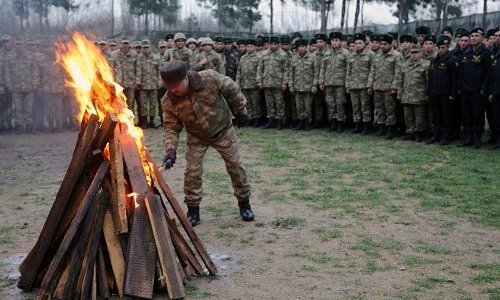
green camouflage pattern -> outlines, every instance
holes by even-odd
[[[283,49],[278,49],[274,51],[267,51],[263,52],[262,57],[259,61],[257,73],[257,81],[262,87],[267,88],[282,88],[282,86],[287,84],[287,78],[286,73],[289,57]]]
[[[318,82],[320,85],[331,86],[340,86],[345,87],[347,67],[348,61],[349,52],[343,48],[338,48],[340,49],[331,50],[324,56],[320,68],[320,72]]]
[[[350,90],[365,89],[369,87],[368,83],[368,79],[375,57],[375,53],[368,48],[370,47],[366,47],[359,53],[355,52],[351,53],[348,57],[348,65],[346,75],[346,88]]]
[[[238,65],[236,76],[236,81],[242,89],[253,89],[257,88],[257,72],[259,60],[259,56],[257,52],[254,52],[250,54],[247,53],[242,56]]]

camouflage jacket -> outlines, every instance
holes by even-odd
[[[148,54],[150,55],[141,54],[138,58],[138,63],[137,61],[139,71],[136,73],[137,77],[136,82],[141,85],[141,90],[150,90],[159,89],[159,84],[158,86],[160,75],[159,71],[159,67],[160,61],[158,55],[153,53]]]
[[[360,53],[354,52],[350,53],[348,59],[348,63],[346,79],[346,88],[351,90],[360,89],[366,89],[368,86],[368,79],[374,60],[375,56],[374,52],[369,49],[369,47],[365,47]]]
[[[314,54],[306,53],[305,52],[304,56],[296,55],[291,59],[290,66],[290,73],[288,85],[291,91],[298,92],[311,92],[312,87],[317,85],[314,74],[316,74],[317,58]]]
[[[415,62],[408,60],[403,66],[401,70],[400,76],[398,94],[400,94],[401,103],[406,104],[424,104],[427,100],[427,87],[428,73],[430,62],[424,59],[420,59]]]
[[[116,79],[119,84],[126,88],[131,88],[138,83],[137,80],[141,77],[140,70],[137,65],[138,54],[135,50],[131,49],[126,53],[122,51],[117,52],[115,60],[114,67],[116,74]]]
[[[436,58],[437,54],[438,54],[436,50],[434,50],[430,53],[426,53],[425,51],[422,51],[422,58],[426,60],[431,61],[435,58]]]
[[[238,62],[239,58],[237,52],[237,50],[233,49],[232,50],[223,52],[225,64],[226,75],[230,77],[234,80],[235,80],[238,66]]]
[[[375,59],[369,75],[368,82],[368,86],[372,88],[377,91],[382,91],[397,90],[398,86],[397,80],[398,81],[402,58],[400,54],[396,50],[391,49],[386,53],[381,52],[375,56]]]
[[[231,111],[237,115],[241,114],[246,115],[246,99],[243,95],[239,86],[230,78],[212,70],[188,73],[189,81],[189,91],[187,95],[179,97],[168,92],[161,98],[161,104],[163,112],[164,128],[165,135],[164,144],[166,150],[171,149],[176,149],[179,141],[179,134],[185,126],[188,136],[192,135],[208,143],[214,141],[222,136],[226,131],[232,127],[232,116]]]
[[[0,95],[3,94],[7,93],[7,88],[10,86],[9,73],[7,72],[6,53],[0,50]]]
[[[257,89],[257,72],[259,57],[257,52],[253,52],[252,54],[244,54],[241,58],[238,67],[236,77],[236,81],[242,89]]]
[[[193,55],[193,53],[190,49],[185,47],[181,49],[174,47],[175,48],[168,49],[165,54],[165,59],[166,61],[175,60],[184,62],[188,68],[189,70],[190,66],[190,63],[192,59]]]
[[[319,84],[323,84],[327,86],[345,86],[347,65],[348,61],[349,52],[344,48],[340,48],[336,50],[331,49],[328,53],[323,59],[320,67]]]
[[[322,51],[317,50],[314,52],[315,60],[315,70],[314,77],[315,85],[317,85],[319,81],[321,66],[323,59],[329,54],[329,50],[325,47]]]
[[[200,51],[197,55],[193,56],[191,64],[191,70],[195,71],[210,70],[214,70],[224,75],[225,75],[225,68],[223,59],[221,55],[213,50],[209,51],[211,52]],[[201,61],[206,58],[208,62],[205,64],[201,64]]]
[[[13,50],[8,52],[6,58],[6,64],[8,75],[10,79],[8,88],[14,92],[32,92],[40,86],[40,67],[34,56],[24,51],[19,51]]]
[[[42,82],[43,82],[42,87],[45,93],[63,94],[65,91],[65,77],[66,73],[61,65],[55,62],[48,62],[43,64],[42,71],[44,75]]]
[[[285,51],[281,49],[277,49],[276,51],[266,51],[263,55],[258,65],[257,76],[257,80],[263,87],[268,88],[281,88],[282,86],[287,84],[288,79],[286,75],[288,63],[289,58]]]

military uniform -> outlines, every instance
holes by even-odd
[[[307,52],[301,56],[299,52],[293,57],[290,63],[290,73],[288,85],[290,90],[295,96],[295,101],[298,118],[300,121],[308,123],[312,121],[312,108],[313,102],[312,95],[313,91],[317,93],[316,68],[317,67],[316,58],[313,54]]]
[[[189,72],[189,93],[185,96],[179,97],[167,92],[162,101],[165,137],[164,144],[166,150],[177,149],[180,133],[185,126],[187,133],[186,168],[184,182],[185,201],[188,207],[199,206],[202,199],[202,188],[203,158],[209,147],[214,147],[222,156],[226,164],[226,168],[231,178],[235,196],[240,202],[249,200],[250,194],[250,185],[248,184],[245,170],[241,163],[239,152],[238,139],[232,125],[231,110],[237,115],[246,115],[246,100],[237,84],[228,77],[211,70],[198,72]],[[219,94],[223,94],[224,100]]]
[[[238,62],[239,58],[237,52],[237,50],[232,48],[233,49],[229,50],[225,49],[222,54],[224,56],[225,66],[225,74],[231,78],[231,79],[235,80],[238,66]]]
[[[141,70],[138,66],[138,55],[136,51],[130,48],[127,52],[120,50],[116,53],[115,66],[116,81],[122,86],[124,87],[124,93],[127,99],[127,105],[130,110],[134,111],[135,89],[139,83],[139,79],[141,78]]]
[[[390,49],[386,54],[382,50],[376,57],[368,79],[368,85],[374,92],[374,109],[375,123],[382,127],[386,126],[392,128],[396,123],[396,100],[395,98],[398,87],[398,81],[402,58],[398,52],[392,49]]]
[[[0,130],[6,130],[11,128],[10,120],[11,121],[9,110],[10,112],[10,103],[8,86],[9,88],[11,86],[9,76],[10,75],[7,71],[7,63],[6,52],[0,49]]]
[[[198,54],[194,56],[191,65],[191,70],[195,71],[210,70],[215,70],[221,74],[225,75],[225,69],[224,62],[221,55],[213,50],[206,52],[201,50]],[[203,64],[200,63],[206,58],[207,63]]]
[[[417,141],[421,141],[423,132],[425,131],[427,126],[426,119],[427,86],[427,80],[429,65],[430,65],[429,61],[420,58],[416,61],[412,63],[411,59],[406,62],[401,69],[401,77],[399,90],[401,94],[401,102],[404,108],[405,125],[406,129],[406,139],[415,137]]]
[[[500,51],[497,51],[494,57],[492,62],[491,67],[488,78],[488,89],[489,101],[491,102],[492,106],[493,127],[492,129],[493,141],[495,142],[494,149],[500,149],[500,83]]]
[[[58,130],[62,129],[64,121],[64,114],[63,103],[65,91],[65,72],[62,68],[61,65],[55,62],[46,63],[44,70],[43,90],[45,94],[46,106],[46,119],[49,130]]]
[[[261,108],[260,99],[260,93],[257,86],[257,71],[259,59],[258,53],[255,51],[252,53],[247,53],[242,56],[238,65],[236,77],[236,82],[240,85],[241,89],[247,100],[247,109],[249,117],[254,121],[252,122],[257,122],[257,119],[261,118],[263,113]]]
[[[180,61],[181,61],[186,64],[187,67],[190,68],[190,63],[192,59],[193,53],[190,49],[186,47],[182,48],[174,47],[175,48],[168,49],[166,52],[165,57],[165,61],[175,60]]]
[[[138,58],[138,65],[139,71],[137,75],[138,77],[136,81],[140,85],[139,102],[140,103],[139,112],[141,126],[145,126],[146,119],[149,115],[149,127],[154,127],[154,119],[156,115],[158,85],[160,76],[160,61],[157,54],[151,53],[147,54],[143,51]]]
[[[322,125],[325,121],[325,117],[327,117],[327,107],[325,101],[325,95],[319,91],[317,84],[318,84],[319,80],[321,65],[323,59],[328,53],[326,46],[322,49],[318,49],[314,51],[315,61],[315,67],[314,80],[316,85],[316,89],[314,90],[313,99],[313,110],[314,120],[317,126]],[[324,40],[327,36],[322,35]]]
[[[270,50],[263,53],[261,60],[259,61],[257,73],[257,81],[264,90],[267,112],[267,116],[271,123],[270,125],[277,121],[279,128],[285,120],[285,104],[283,96],[283,91],[282,89],[287,83],[286,73],[289,56],[283,50],[278,48],[274,51]]]
[[[12,96],[14,107],[14,120],[16,129],[29,131],[33,130],[33,110],[34,92],[40,85],[40,73],[39,66],[34,57],[25,51],[23,50],[14,50],[7,53],[7,69],[9,73],[10,81],[10,86],[8,87],[12,92]]]
[[[349,55],[348,62],[346,85],[346,89],[350,91],[353,114],[353,121],[359,126],[362,121],[364,124],[365,128],[367,128],[372,120],[372,114],[371,110],[370,97],[367,93],[368,83],[368,79],[375,55],[367,46],[360,52],[354,52]]]

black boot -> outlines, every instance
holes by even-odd
[[[257,128],[261,126],[263,122],[263,119],[261,118],[256,118],[254,124],[253,122],[253,126],[251,127]]]
[[[329,127],[329,131],[331,132],[336,131],[337,127],[338,126],[337,121],[336,119],[332,119]]]
[[[462,143],[459,144],[458,147],[464,147],[469,146],[473,144],[473,139],[471,134],[467,133],[466,133],[463,139]]]
[[[476,147],[476,149],[480,148],[482,144],[481,141],[481,134],[475,133],[473,135],[473,144],[475,149]]]
[[[344,131],[344,122],[340,121],[337,124],[336,132],[340,132],[339,133]]]
[[[404,140],[413,140],[415,139],[415,135],[412,133],[407,133],[401,138]]]
[[[353,131],[351,132],[354,133],[360,133],[362,131],[362,127],[361,122],[355,122],[355,126]]]
[[[297,125],[292,129],[296,130],[302,130],[304,129],[305,121],[306,120],[302,119],[300,120],[299,120]]]
[[[441,133],[440,145],[448,145],[450,143],[449,138],[447,133],[443,133],[442,135]]]
[[[254,220],[254,213],[253,213],[250,205],[248,200],[243,200],[245,201],[239,201],[238,204],[240,213],[240,217],[241,215],[243,221],[249,222]]]
[[[187,217],[187,219],[189,222],[193,227],[199,224],[200,224],[200,217],[199,206],[188,206]]]
[[[266,124],[261,128],[266,129],[270,129],[275,128],[275,120],[271,118],[270,118]]]
[[[310,131],[312,128],[311,122],[309,120],[305,120],[304,123],[304,130],[306,131]]]
[[[33,125],[28,125],[30,124],[26,125],[25,126],[25,132],[28,133],[34,133],[35,129],[34,129]]]
[[[496,142],[493,146],[493,149],[500,149],[500,136],[497,136]]]
[[[277,130],[282,130],[284,127],[284,120],[281,119],[277,119],[276,122],[276,126]]]
[[[394,132],[395,130],[394,125],[391,125],[387,127],[386,133],[384,137],[384,139],[389,140],[393,138],[394,136]]]
[[[363,127],[362,134],[364,135],[368,135],[370,131],[370,123],[368,122],[363,122]]]
[[[440,135],[438,131],[435,131],[430,139],[425,142],[427,144],[432,144],[438,142],[440,139]]]
[[[154,117],[150,117],[149,120],[149,128],[156,128],[155,126]]]
[[[375,135],[378,136],[385,136],[386,132],[387,132],[386,125],[384,124],[379,124],[379,126],[378,130]]]
[[[421,142],[423,141],[423,133],[418,131],[416,132],[415,133],[415,141],[420,143]]]

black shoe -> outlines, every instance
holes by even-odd
[[[440,137],[439,133],[435,132],[431,138],[424,143],[428,144],[432,144],[435,143],[439,141],[439,137]]]
[[[419,143],[423,141],[423,133],[421,132],[416,132],[415,135],[415,141]]]
[[[199,224],[200,224],[200,218],[199,207],[197,206],[193,206],[195,207],[188,207],[187,215],[187,219],[188,221],[193,227]]]
[[[493,145],[492,149],[500,149],[500,140],[497,140],[497,143]]]
[[[337,124],[336,132],[340,132],[339,133],[344,131],[344,122],[340,121]]]
[[[384,134],[384,139],[389,140],[393,138],[394,136],[394,126],[388,126],[386,132],[385,136]]]
[[[466,134],[464,137],[463,141],[458,146],[458,147],[462,147],[471,146],[473,143],[472,135],[470,134]]]
[[[409,134],[405,134],[402,138],[402,140],[413,140],[415,139],[415,135],[412,133],[407,133]]]
[[[306,131],[310,131],[312,128],[311,123],[307,120],[305,120],[304,126],[304,130]]]
[[[296,130],[303,130],[305,125],[305,121],[306,120],[302,119],[300,120],[299,120],[297,125],[292,129]]]
[[[368,135],[370,132],[370,123],[368,122],[363,122],[363,127],[362,134],[364,135]]]
[[[329,131],[331,132],[336,131],[338,125],[336,119],[332,119],[332,120],[329,127]]]
[[[240,201],[242,202],[238,202],[240,212],[240,216],[241,216],[243,221],[249,222],[254,220],[254,214],[249,203],[249,201]]]
[[[353,129],[352,133],[361,133],[362,129],[362,127],[361,122],[356,122],[355,124],[354,131]]]
[[[31,125],[25,125],[25,132],[31,134],[29,133],[34,133],[35,131],[34,127]]]
[[[385,136],[385,135],[387,131],[385,124],[379,124],[379,128],[377,132],[374,134],[377,136]]]
[[[280,119],[277,119],[276,122],[276,129],[278,130],[282,130],[284,127],[284,121]]]
[[[448,145],[450,142],[448,136],[448,135],[443,133],[441,136],[440,143],[440,145]]]
[[[263,129],[270,129],[275,128],[275,120],[270,118],[266,124],[261,128]]]
[[[148,122],[149,128],[156,128],[154,120],[154,117],[150,117],[149,120],[149,124]]]
[[[481,139],[481,135],[476,133],[475,133],[473,135],[473,144],[474,148],[478,149],[479,148],[482,146]]]

